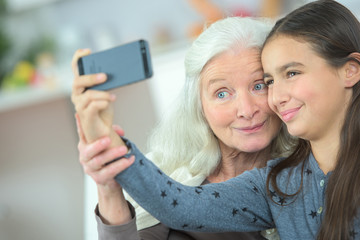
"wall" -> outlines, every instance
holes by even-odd
[[[8,240],[37,239],[41,240],[50,239],[54,240],[73,239],[83,239],[82,227],[83,217],[83,173],[77,161],[77,137],[75,133],[73,113],[68,97],[65,97],[38,104],[31,107],[20,108],[0,113],[0,208],[2,212],[0,216],[0,240]]]

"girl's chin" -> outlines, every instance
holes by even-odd
[[[297,129],[288,125],[287,128],[288,131],[290,135],[296,137],[300,138],[305,139],[303,135],[299,129]]]

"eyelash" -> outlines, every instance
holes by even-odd
[[[266,86],[268,87],[273,84],[274,80],[273,79],[269,79],[264,81]]]
[[[301,73],[297,72],[298,71],[288,71],[287,73],[286,71],[286,76],[287,78],[291,78]]]
[[[289,71],[287,72],[286,73],[286,78],[291,78],[301,73],[294,71]],[[268,86],[268,87],[273,84],[274,80],[272,79],[267,79],[269,80],[264,80],[266,86]]]

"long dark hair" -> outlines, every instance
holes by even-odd
[[[360,64],[358,60],[350,57],[350,53],[360,52],[360,24],[356,17],[344,6],[332,0],[320,0],[305,5],[297,9],[278,21],[266,39],[264,46],[271,39],[279,35],[283,35],[304,40],[309,43],[314,51],[320,56],[327,61],[327,63],[335,68],[340,68],[346,63],[351,60],[356,61]],[[352,98],[347,110],[340,137],[340,146],[337,158],[336,166],[330,177],[326,191],[325,203],[326,207],[325,215],[318,233],[318,239],[322,240],[341,239],[350,239],[353,228],[354,219],[360,208],[360,103],[360,83],[358,82],[353,88],[353,93]],[[296,196],[302,189],[303,175],[302,173],[300,189],[294,194],[287,194],[281,191],[277,185],[276,180],[277,175],[284,169],[302,164],[302,170],[311,150],[309,141],[301,139],[298,144],[294,153],[271,170],[267,180],[267,189],[270,193],[270,185],[283,197],[287,197]]]

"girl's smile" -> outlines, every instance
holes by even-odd
[[[294,108],[290,109],[280,112],[281,119],[285,122],[288,122],[292,120],[297,114],[301,108],[302,107],[296,107],[298,108]]]

